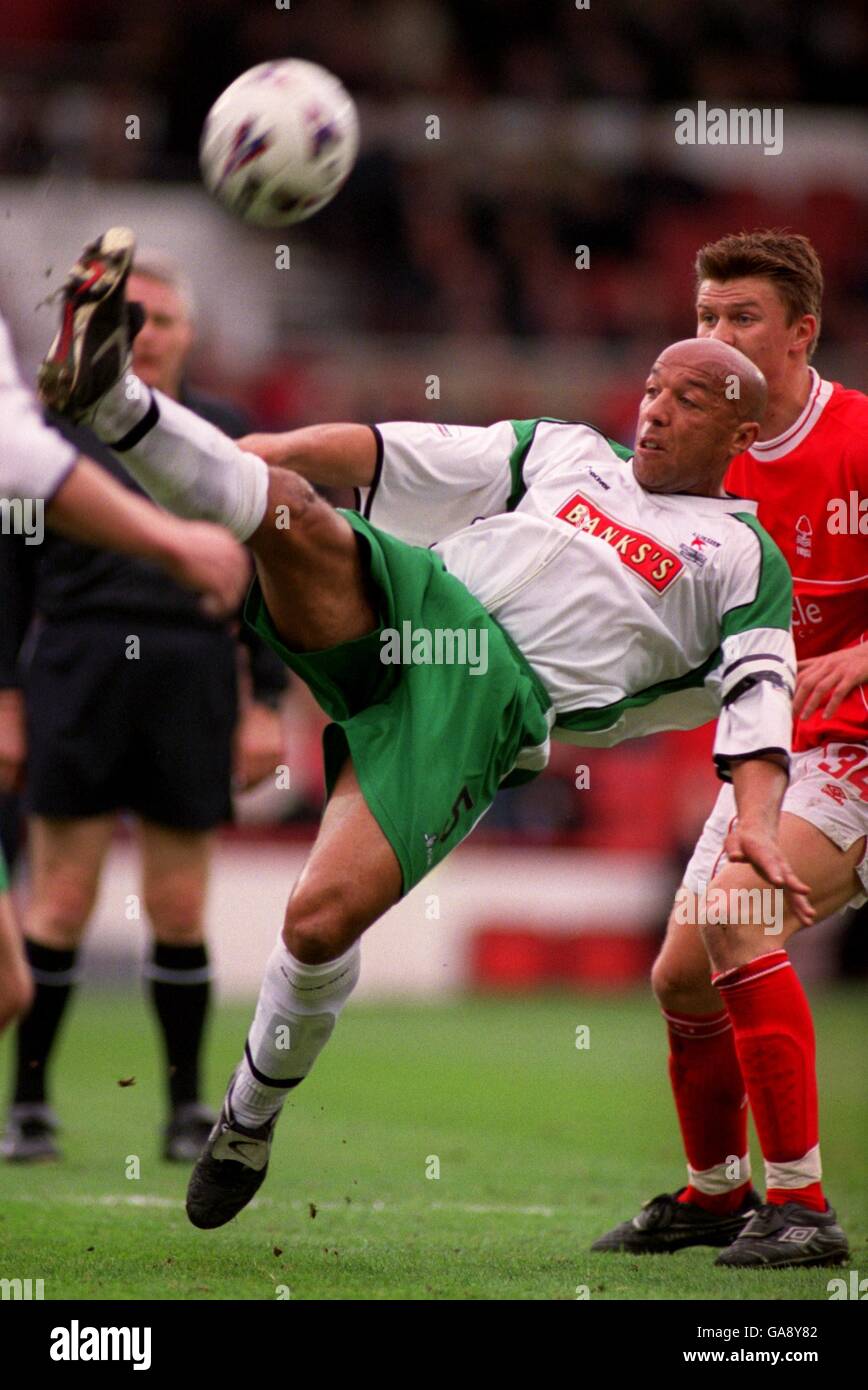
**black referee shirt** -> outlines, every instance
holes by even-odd
[[[19,685],[18,656],[33,616],[47,623],[101,615],[133,617],[174,626],[218,630],[222,625],[201,612],[196,594],[176,583],[158,567],[136,558],[88,546],[46,529],[42,545],[26,545],[23,536],[0,535],[0,689]],[[249,651],[254,697],[272,704],[286,688],[289,679],[284,665],[243,622],[239,635]],[[82,452],[106,469],[123,487],[144,496],[144,492],[90,430],[49,414],[46,419]],[[181,390],[180,402],[234,439],[250,431],[248,421],[238,409],[185,387]]]

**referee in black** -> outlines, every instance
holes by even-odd
[[[142,904],[154,937],[145,972],[164,1047],[169,1112],[161,1143],[166,1159],[194,1161],[216,1117],[200,1103],[200,1059],[211,977],[202,916],[214,829],[231,816],[231,789],[262,781],[283,759],[278,707],[287,682],[284,666],[248,629],[214,621],[202,614],[195,596],[146,563],[87,547],[48,531],[42,544],[28,547],[19,536],[0,535],[0,590],[4,595],[0,639],[0,792],[26,786],[32,895],[25,923],[25,947],[35,983],[34,1004],[18,1026],[12,1101],[0,1150],[6,1159],[22,1162],[59,1157],[56,1117],[48,1102],[46,1070],[76,978],[76,962],[119,811],[136,815],[142,864]],[[250,431],[240,411],[188,389],[182,375],[194,338],[194,304],[188,281],[173,262],[156,254],[141,256],[130,278],[129,297],[143,304],[147,321],[135,340],[133,370],[142,380],[188,406],[234,438]],[[139,489],[90,432],[55,420],[61,431],[128,488]],[[27,661],[20,661],[22,643],[34,617]]]

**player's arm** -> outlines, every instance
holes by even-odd
[[[721,657],[705,682],[713,690],[720,707],[713,757],[721,779],[731,781],[734,766],[745,759],[761,759],[778,765],[787,777],[791,745],[792,707],[796,673],[795,651],[790,628],[792,608],[792,577],[783,554],[753,516],[748,513],[737,517],[744,527],[736,542],[721,550],[715,560]]]
[[[0,318],[0,497],[21,501],[28,500],[44,510],[47,524],[78,541],[120,551],[158,564],[175,579],[203,595],[203,607],[214,617],[235,612],[249,575],[249,558],[224,529],[204,523],[179,521],[128,490],[79,452],[43,419],[33,395],[20,380],[5,326]]]
[[[31,1007],[33,996],[33,984],[23,947],[23,939],[17,925],[0,852],[0,1031]]]
[[[520,444],[511,421],[502,421],[488,427],[448,425],[420,422],[392,422],[375,425],[322,425],[278,435],[252,435],[238,442],[243,448],[256,453],[272,466],[292,468],[313,483],[356,488],[358,508],[371,522],[410,543],[428,546],[479,519],[505,511],[516,486],[514,459]]]
[[[780,850],[778,837],[781,806],[788,781],[787,773],[775,761],[760,757],[732,761],[730,768],[737,809],[737,821],[728,834],[725,849],[731,862],[749,863],[774,886],[787,891],[797,916],[804,925],[811,925],[816,915],[809,901],[809,886],[797,876]]]
[[[48,503],[45,518],[51,527],[80,542],[126,554],[157,564],[174,579],[203,595],[203,605],[212,616],[226,616],[236,610],[250,574],[249,560],[240,546],[221,528],[208,523],[180,521],[117,483],[100,467],[84,456],[80,456]]]
[[[792,580],[784,557],[753,517],[746,517],[742,546],[722,551],[719,581],[721,660],[708,681],[715,689],[720,708],[713,756],[720,777],[733,783],[738,818],[727,839],[726,850],[733,862],[748,862],[773,885],[787,890],[798,917],[807,925],[814,919],[806,885],[797,877],[780,852],[778,841],[780,810],[788,778],[795,671],[795,653],[791,634]]]
[[[374,429],[368,425],[335,423],[311,426],[280,433],[254,433],[238,439],[239,447],[260,457],[270,466],[295,471],[312,483],[335,487],[369,487],[374,479],[378,457],[378,440]]]
[[[36,583],[39,545],[26,543],[24,537],[14,534],[0,534],[0,593],[2,600],[0,607],[0,793],[9,793],[22,788],[27,751],[26,722],[23,696],[20,684],[19,654],[35,612]]]

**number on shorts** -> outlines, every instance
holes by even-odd
[[[450,821],[438,837],[441,843],[445,842],[454,830],[458,822],[462,806],[469,810],[473,809],[474,803],[469,790],[465,784],[454,803]]]
[[[820,770],[837,779],[849,781],[857,790],[861,799],[868,802],[868,752],[864,746],[856,745],[845,745],[840,750],[837,767],[825,761],[818,764]]]

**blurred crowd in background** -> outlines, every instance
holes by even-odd
[[[654,139],[612,169],[565,145],[556,117],[573,103],[616,102],[620,112],[687,100],[860,106],[868,62],[868,11],[856,0],[829,11],[787,0],[660,0],[595,6],[593,18],[558,0],[331,0],[327,24],[313,0],[294,0],[291,10],[227,0],[153,0],[145,6],[109,6],[103,1],[6,0],[0,15],[0,70],[3,74],[0,174],[74,176],[99,180],[180,180],[196,178],[196,152],[203,116],[221,88],[252,63],[289,52],[323,63],[338,73],[357,98],[387,112],[417,101],[423,109],[496,119],[485,164],[502,166],[503,178],[481,178],[477,160],[470,177],[461,157],[437,158],[421,137],[413,150],[368,135],[357,171],[329,214],[298,234],[341,265],[355,284],[342,315],[354,330],[390,334],[503,334],[526,343],[580,333],[614,345],[645,335],[683,333],[693,252],[725,228],[789,224],[813,237],[828,277],[823,340],[829,348],[868,336],[868,204],[828,170],[819,185],[785,187],[772,196],[751,186],[721,188],[668,168]],[[533,159],[512,157],[498,134],[531,115],[544,121]],[[576,242],[591,247],[593,275],[575,273]],[[124,138],[127,113],[141,117],[140,138]]]
[[[356,94],[387,102],[411,93],[472,103],[492,97],[551,103],[569,99],[603,97],[617,101],[658,102],[700,95],[706,99],[858,105],[862,100],[868,51],[868,18],[861,0],[843,0],[833,8],[786,0],[625,0],[599,5],[590,0],[586,16],[569,0],[329,0],[327,13],[315,0],[256,0],[242,5],[233,0],[152,0],[145,6],[120,6],[89,0],[61,6],[54,0],[4,0],[0,22],[3,67],[16,76],[21,92],[43,98],[53,84],[101,87],[106,102],[145,95],[158,105],[164,135],[150,177],[190,177],[201,118],[217,91],[247,66],[288,49],[337,71]],[[32,123],[35,159],[40,139],[51,139],[40,123],[37,101],[21,115]]]
[[[432,343],[467,344],[475,369],[463,372],[459,414],[466,423],[532,414],[586,415],[611,435],[631,441],[638,386],[636,351],[692,332],[692,266],[697,247],[725,231],[784,224],[811,235],[823,259],[827,282],[821,355],[850,364],[868,337],[868,199],[834,166],[812,180],[768,186],[713,182],[671,166],[652,135],[611,166],[593,154],[594,128],[564,138],[573,108],[589,121],[597,102],[635,119],[683,101],[797,105],[803,110],[859,110],[868,62],[868,10],[860,0],[843,0],[833,11],[794,0],[627,0],[593,5],[593,21],[568,0],[329,0],[327,14],[312,0],[240,4],[233,0],[151,0],[143,6],[108,5],[104,0],[5,0],[0,10],[0,179],[147,183],[166,189],[197,178],[196,151],[204,114],[222,88],[250,64],[289,54],[318,61],[337,72],[362,106],[364,142],[357,170],[328,212],[291,232],[293,250],[311,247],[327,287],[332,338],[325,347],[297,332],[253,360],[226,362],[208,350],[208,302],[203,303],[196,384],[232,396],[261,428],[284,428],[330,418],[454,417],[453,405],[418,391]],[[523,791],[503,796],[481,830],[661,852],[682,860],[715,794],[708,729],[691,736],[670,735],[584,758],[576,748],[556,749],[548,775]],[[273,814],[307,821],[317,813],[321,788],[317,712],[295,685],[288,701],[294,751],[292,804]],[[422,137],[426,113],[447,112],[492,134],[484,161],[440,156]],[[536,122],[535,158],[515,153],[507,136]],[[576,764],[589,763],[594,795],[575,789]],[[576,272],[576,243],[590,246],[592,273]],[[140,116],[141,138],[124,137],[128,114]],[[416,143],[398,137],[414,111]],[[360,357],[376,365],[365,378]],[[195,283],[205,267],[188,266]]]

